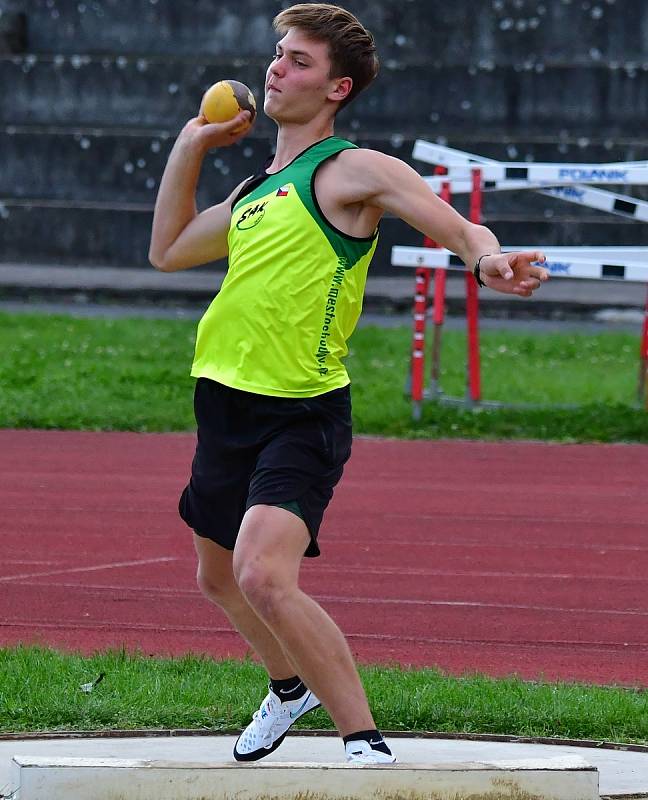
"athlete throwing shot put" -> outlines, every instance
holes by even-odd
[[[202,161],[210,148],[225,148],[241,138],[250,114],[246,110],[227,123],[209,124],[202,114],[185,124],[172,150],[161,183],[154,213],[150,258],[155,267],[168,273],[227,257],[230,265],[222,287],[199,324],[192,373],[196,378],[195,405],[198,433],[191,478],[180,499],[180,515],[194,532],[199,587],[208,599],[220,607],[258,655],[270,676],[269,692],[234,747],[236,760],[258,760],[277,749],[293,722],[322,703],[344,740],[347,760],[362,763],[390,763],[395,759],[376,727],[348,645],[336,624],[297,584],[302,559],[319,555],[318,529],[351,449],[351,409],[349,379],[342,362],[348,340],[359,317],[367,271],[377,243],[380,218],[389,211],[460,256],[485,287],[528,298],[549,275],[533,263],[544,259],[540,251],[501,255],[498,241],[489,229],[470,223],[432,193],[417,173],[402,161],[334,137],[335,114],[373,81],[379,68],[373,37],[352,14],[335,5],[306,3],[286,8],[273,21],[280,39],[266,74],[263,110],[278,126],[275,153],[257,175],[242,182],[224,201],[198,214],[194,198]]]

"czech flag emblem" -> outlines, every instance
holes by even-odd
[[[281,187],[277,190],[276,195],[278,197],[284,197],[288,195],[290,187],[289,185],[286,185]]]

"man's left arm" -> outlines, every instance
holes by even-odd
[[[479,275],[485,285],[497,291],[528,297],[549,277],[549,271],[532,263],[546,260],[542,251],[530,251],[502,254],[498,240],[487,227],[469,222],[448,204],[435,195],[418,173],[402,161],[376,151],[359,149],[345,152],[349,169],[345,169],[345,182],[353,198],[352,202],[361,202],[381,209],[402,219],[410,225],[460,257],[471,271],[481,256]]]

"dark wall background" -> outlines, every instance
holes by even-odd
[[[175,136],[185,120],[196,113],[202,92],[216,80],[232,76],[249,84],[261,104],[264,72],[275,42],[270,19],[289,2],[259,0],[0,0],[0,261],[145,267],[153,204],[164,165]],[[350,0],[345,4],[375,33],[383,66],[378,81],[339,117],[337,132],[361,144],[386,151],[410,162],[414,138],[438,141],[496,158],[516,160],[606,161],[648,159],[648,3],[642,0],[379,0]],[[487,196],[484,218],[504,243],[573,244],[647,244],[644,224],[540,197],[518,193]],[[261,117],[252,135],[233,148],[211,154],[206,160],[198,198],[200,207],[216,202],[263,160],[273,144],[274,125]],[[398,220],[385,220],[376,273],[388,273],[391,243],[420,243],[421,237]],[[413,164],[424,175],[432,168]]]

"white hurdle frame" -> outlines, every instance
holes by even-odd
[[[534,186],[523,180],[484,181],[483,191],[487,192],[496,191],[508,191],[522,189],[532,189],[538,193],[575,204],[603,211],[639,221],[648,221],[648,202],[630,196],[579,184],[551,187],[538,185]],[[495,160],[434,143],[416,139],[413,152],[413,157],[424,162],[441,166],[447,166],[452,163],[472,167],[484,164],[499,164]],[[451,190],[456,194],[465,194],[471,191],[471,181],[450,179]],[[443,182],[449,179],[444,176],[431,176],[423,178],[434,192],[438,192]],[[629,166],[647,166],[647,161],[627,162]],[[623,162],[616,162],[608,166],[614,168],[622,166]]]
[[[548,269],[552,277],[564,278],[644,283],[648,286],[648,263],[635,261],[623,256],[623,251],[617,255],[592,248],[583,248],[587,255],[579,257],[577,247],[566,248],[548,248],[544,250],[548,260],[541,265]],[[465,272],[465,266],[458,256],[447,250],[439,248],[404,246],[394,246],[392,250],[391,263],[395,266],[429,270],[441,270]],[[637,404],[648,409],[648,396],[645,391],[648,380],[648,296],[645,304],[639,357],[639,371],[637,393]],[[466,404],[463,399],[446,397],[436,384],[433,388],[433,396],[443,402]],[[480,400],[479,405],[485,407],[532,407],[532,404],[513,404]],[[413,413],[416,420],[421,418],[421,410],[415,401]],[[533,248],[504,247],[502,252],[511,252]],[[560,249],[571,251],[561,254]],[[419,303],[425,299],[417,296]],[[420,352],[423,356],[423,347],[421,343]],[[627,252],[630,248],[618,248]],[[424,332],[418,336],[424,340]],[[608,251],[616,248],[602,248]],[[640,251],[648,248],[635,248]]]
[[[558,164],[546,162],[504,162],[506,163],[484,164],[478,165],[482,173],[482,178],[485,182],[514,180],[526,183],[528,188],[547,186],[590,184],[625,184],[644,185],[648,184],[648,166],[633,166],[622,169],[609,164],[597,164],[593,163],[583,164]],[[469,180],[476,165],[450,163],[445,165],[450,179]],[[524,188],[521,184],[518,188]]]
[[[637,282],[648,282],[648,263],[625,257],[621,254],[602,253],[597,257],[595,248],[585,248],[588,254],[581,256],[576,252],[560,253],[560,248],[547,248],[543,250],[547,259],[543,265],[553,275],[561,277],[602,280],[615,280]],[[409,246],[394,246],[392,249],[391,262],[393,266],[410,267],[420,267],[464,271],[465,267],[461,259],[449,250]],[[514,252],[519,248],[503,247],[503,252]]]
[[[640,221],[648,221],[648,203],[626,195],[589,187],[591,183],[629,183],[648,186],[648,161],[598,164],[566,164],[523,162],[500,162],[444,146],[417,140],[412,154],[416,158],[446,168],[447,174],[423,178],[434,191],[439,192],[442,187],[456,193],[471,192],[471,203],[476,192],[510,190],[529,190]],[[548,259],[544,265],[554,276],[595,280],[616,280],[648,283],[647,248],[620,247],[534,248],[505,248],[510,251],[521,249],[542,249]],[[437,269],[466,270],[460,259],[449,251],[430,247],[417,248],[396,246],[392,250],[392,264],[417,268],[415,322],[421,315],[421,287],[428,285],[431,271]],[[640,354],[638,402],[648,410],[646,387],[648,380],[648,293],[644,313]],[[422,333],[415,334],[416,350],[412,355],[422,358],[424,353],[425,320]],[[420,419],[421,408],[412,393],[414,419]],[[456,398],[446,398],[437,387],[433,387],[435,396],[447,402],[460,401]],[[478,313],[473,311],[471,319]]]

